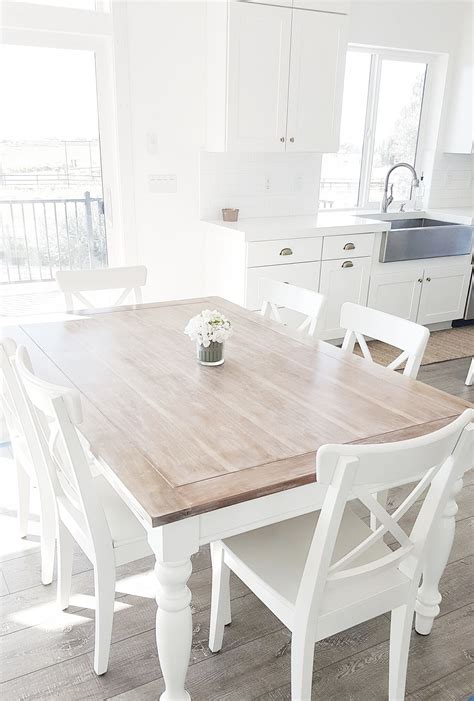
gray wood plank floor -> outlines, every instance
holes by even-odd
[[[119,568],[116,592],[116,609],[109,671],[99,679],[92,668],[94,619],[93,580],[91,566],[86,557],[76,549],[71,605],[64,613],[55,607],[55,583],[47,587],[40,585],[37,506],[34,500],[29,538],[20,541],[16,535],[14,473],[8,450],[0,454],[1,479],[0,508],[0,698],[4,701],[23,699],[79,699],[137,701],[156,698],[164,689],[154,641],[155,612],[153,563],[150,558]],[[281,701],[290,699],[290,634],[238,579],[232,579],[233,623],[226,630],[223,651],[213,655],[207,647],[210,595],[210,562],[208,548],[203,548],[194,559],[191,580],[194,632],[188,686],[194,700]],[[455,542],[442,582],[441,613],[429,638],[413,633],[406,696],[411,701],[465,701],[474,691],[474,538],[474,471],[468,474],[459,501]],[[382,616],[321,642],[315,648],[313,698],[328,701],[379,701],[387,698],[389,617]],[[474,388],[463,385],[470,359],[463,359],[421,367],[419,380],[474,402]],[[402,488],[389,495],[393,509],[403,497]]]

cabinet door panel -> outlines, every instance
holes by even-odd
[[[403,271],[375,274],[371,275],[368,302],[368,306],[415,322],[417,317],[423,278],[423,268]]]
[[[268,6],[250,3],[230,3],[229,25],[227,150],[244,152],[261,151],[285,151],[285,144],[290,46],[291,24],[291,8]]]
[[[293,14],[289,92],[288,105],[287,151],[304,151],[329,152],[338,150],[347,39],[347,17],[342,15],[294,9]]]
[[[247,283],[246,306],[248,309],[257,310],[261,308],[262,302],[259,291],[259,279],[266,277],[316,291],[318,290],[320,274],[320,262],[295,263],[294,264],[267,266],[247,269]]]
[[[340,327],[340,310],[343,303],[349,301],[363,305],[367,305],[367,300],[371,262],[371,257],[343,261],[339,260],[323,261],[321,265],[321,278],[319,291],[327,296],[327,300],[320,327],[322,331],[321,338],[326,339],[332,339],[341,338],[345,333]],[[351,263],[351,267],[345,267],[344,263]]]
[[[441,266],[432,266],[425,268],[424,282],[421,294],[418,317],[418,323],[426,325],[443,322],[461,318],[464,312],[470,279],[471,269],[468,261],[462,264],[448,264]]]

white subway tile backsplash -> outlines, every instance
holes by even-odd
[[[274,154],[266,153],[244,154],[234,154],[202,152],[200,168],[200,216],[204,219],[220,219],[222,207],[239,207],[241,218],[255,217],[300,215],[313,214],[317,211],[321,160],[320,154]]]
[[[433,208],[454,206],[467,207],[472,207],[474,203],[474,155],[438,153],[435,158],[429,195],[429,206]]]

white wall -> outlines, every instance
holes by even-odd
[[[149,266],[148,299],[168,299],[198,296],[202,289],[203,226],[199,221],[199,154],[204,142],[205,122],[204,97],[205,73],[205,5],[200,2],[134,2],[128,3],[128,39],[133,149],[135,190],[137,251],[139,261]],[[172,174],[178,176],[176,193],[161,194],[149,192],[148,176],[154,174]],[[150,135],[156,136],[156,153],[150,153],[146,143]]]

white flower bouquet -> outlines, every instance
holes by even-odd
[[[197,354],[199,362],[204,365],[219,365],[224,362],[223,353],[223,346],[225,341],[232,335],[233,331],[231,323],[225,316],[216,310],[204,310],[189,321],[184,331],[192,340],[196,341],[197,347]]]

